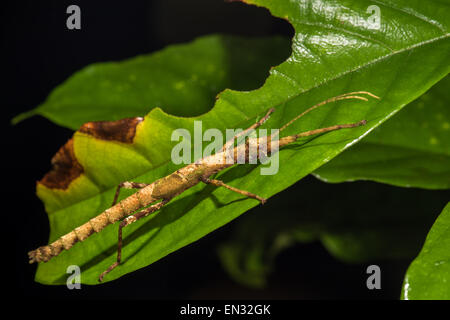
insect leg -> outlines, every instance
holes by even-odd
[[[273,108],[271,108],[264,117],[248,128],[237,134],[231,139],[225,143],[221,150],[225,151],[226,150],[233,145],[234,145],[235,140],[239,137],[246,134],[247,133],[251,130],[255,129],[262,125],[265,121],[267,121],[270,116],[270,114],[274,112],[276,110]]]
[[[104,277],[121,263],[121,254],[123,241],[122,240],[122,228],[123,228],[132,223],[155,212],[163,207],[167,203],[171,200],[170,199],[166,199],[162,201],[142,210],[135,214],[129,216],[120,222],[119,226],[118,235],[118,242],[117,257],[116,262],[111,265],[107,270],[100,274],[99,278],[99,282],[102,282]]]
[[[228,185],[223,182],[219,180],[213,179],[203,178],[200,180],[206,184],[210,184],[219,187],[224,187],[230,190],[248,197],[258,200],[263,204],[268,200],[266,199],[254,194],[247,191],[238,189]]]
[[[114,206],[117,202],[120,191],[121,188],[132,189],[140,189],[145,187],[149,185],[150,184],[131,182],[123,182],[119,184],[116,190],[113,202],[111,206]]]
[[[364,125],[368,122],[366,120],[362,120],[356,123],[337,125],[332,126],[308,131],[293,135],[284,137],[279,139],[279,147],[282,147],[293,142],[302,137],[305,137],[317,134],[338,130],[346,128],[352,128]]]
[[[365,120],[363,120],[356,123],[337,125],[336,125],[324,128],[317,129],[305,132],[300,133],[295,135],[296,139],[302,137],[304,137],[317,134],[338,130],[346,128],[351,128],[361,126],[366,124],[368,122]]]

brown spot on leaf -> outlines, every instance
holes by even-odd
[[[76,158],[74,153],[73,142],[71,138],[64,146],[60,148],[51,161],[52,165],[52,169],[38,182],[50,189],[61,189],[65,190],[69,187],[70,183],[84,172],[83,168]],[[144,119],[136,116],[135,118],[127,118],[115,121],[105,121],[89,122],[83,125],[78,131],[90,135],[96,138],[109,141],[113,140],[125,143],[132,143],[136,132],[136,127]]]
[[[89,122],[84,124],[78,131],[84,133],[91,135],[97,139],[108,140],[113,140],[125,143],[132,143],[136,132],[136,128],[139,123],[143,121],[143,118],[137,117],[133,118],[127,118],[115,121],[103,121]]]
[[[51,161],[52,165],[52,169],[38,182],[48,188],[55,189],[67,189],[70,183],[79,176],[83,173],[83,168],[78,162],[75,156],[74,152],[73,143],[73,139],[70,139],[64,146],[60,148]]]

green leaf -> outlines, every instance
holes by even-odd
[[[407,300],[450,300],[450,205],[450,201],[443,210],[431,229],[427,237],[420,253],[408,268],[403,285],[401,298]]]
[[[289,56],[288,40],[281,37],[275,37],[250,39],[235,36],[213,35],[200,38],[190,43],[173,45],[153,54],[142,55],[119,62],[106,62],[92,64],[77,72],[59,86],[53,90],[44,103],[32,110],[16,116],[12,122],[16,123],[34,115],[42,115],[60,125],[76,130],[83,124],[89,121],[117,120],[129,117],[144,116],[155,107],[161,107],[165,112],[179,116],[196,116],[210,110],[218,93],[227,88],[239,90],[249,90],[259,88],[266,78],[269,67],[280,63]]]
[[[430,210],[439,210],[448,197],[444,192],[419,189],[406,189],[373,183],[357,182],[350,184],[326,184],[313,179],[305,179],[275,196],[261,208],[251,210],[236,221],[228,239],[219,245],[218,252],[223,266],[235,281],[253,287],[263,287],[267,282],[268,276],[276,267],[276,257],[285,249],[296,244],[318,241],[336,258],[346,263],[366,263],[383,260],[394,260],[411,259],[418,254],[424,239],[436,216],[430,214]],[[385,199],[395,199],[395,207],[392,209],[392,202]],[[297,197],[301,193],[308,197]]]
[[[419,98],[404,108],[396,115],[371,133],[360,143],[354,146],[314,172],[315,176],[327,182],[336,182],[360,180],[371,180],[404,187],[417,187],[431,189],[450,189],[450,109],[447,104],[450,99],[450,77],[446,77]]]
[[[426,6],[399,1],[403,9],[382,6],[383,17],[380,30],[374,30],[362,22],[368,15],[365,11],[372,1],[364,1],[350,4],[346,1],[329,1],[318,7],[295,1],[254,1],[268,6],[274,15],[289,19],[296,31],[292,46],[292,55],[286,62],[272,69],[264,85],[258,90],[241,92],[226,89],[219,96],[212,110],[198,117],[184,118],[169,115],[155,107],[137,127],[133,141],[129,143],[100,139],[86,133],[76,132],[73,139],[74,157],[85,171],[64,190],[38,185],[38,195],[44,202],[49,216],[52,241],[109,207],[116,185],[123,181],[151,182],[176,170],[170,158],[172,147],[176,144],[169,139],[176,128],[187,128],[192,134],[194,120],[201,120],[203,129],[216,128],[223,132],[227,128],[247,128],[272,107],[277,110],[266,124],[265,128],[278,128],[311,105],[342,93],[363,90],[379,95],[381,100],[372,99],[367,102],[348,100],[323,107],[297,121],[285,131],[286,135],[341,123],[349,123],[367,119],[367,126],[333,132],[305,139],[279,152],[279,171],[276,175],[263,176],[256,165],[240,165],[220,173],[217,178],[231,185],[268,198],[290,186],[349,147],[404,106],[422,94],[449,72],[449,21],[444,13],[448,6],[439,1],[432,1]],[[125,228],[123,262],[104,279],[110,281],[130,272],[148,265],[222,226],[259,203],[255,200],[245,198],[224,188],[205,187],[199,184],[179,196],[152,218],[141,220]],[[117,226],[110,226],[47,263],[39,265],[35,280],[49,284],[65,284],[67,265],[77,264],[82,268],[82,283],[96,284],[98,275],[114,262],[117,243]],[[339,17],[329,12],[340,12]]]

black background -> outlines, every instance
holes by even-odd
[[[5,123],[2,143],[10,161],[2,175],[9,196],[4,201],[8,206],[3,212],[8,231],[13,231],[6,239],[13,245],[14,265],[15,277],[10,279],[19,297],[34,298],[128,298],[182,299],[399,299],[403,276],[411,260],[391,261],[372,261],[365,264],[347,265],[336,260],[318,243],[297,245],[281,253],[276,261],[276,269],[269,279],[268,287],[260,290],[246,288],[232,281],[222,268],[215,251],[217,244],[228,238],[238,219],[198,241],[145,268],[100,286],[82,286],[81,290],[69,290],[64,286],[43,286],[33,281],[36,265],[28,265],[26,252],[47,243],[49,231],[48,221],[42,204],[35,194],[35,184],[50,168],[50,159],[72,134],[70,130],[62,128],[41,117],[33,117],[15,126]],[[6,120],[43,102],[51,90],[79,69],[94,62],[118,60],[158,50],[169,44],[189,41],[198,36],[217,32],[254,36],[279,34],[291,37],[294,32],[287,22],[270,16],[267,10],[237,2],[227,3],[221,0],[109,1],[92,1],[20,1],[3,6],[2,19],[2,50],[7,56],[4,60],[3,110]],[[328,185],[308,177],[270,200],[273,209],[280,203],[294,207],[308,206],[320,210],[321,197],[299,197],[307,193],[308,187],[323,188],[325,194],[338,194],[347,202],[357,201],[351,195],[354,190],[364,188],[380,194],[380,200],[385,202],[384,210],[415,210],[419,198],[439,198],[430,206],[430,214],[438,214],[447,201],[446,195],[441,191],[409,190],[367,182]],[[377,263],[383,271],[381,290],[370,291],[366,287],[366,266]],[[66,29],[66,8],[71,4],[79,4],[82,14],[82,30],[72,31]],[[424,231],[431,226],[433,216]]]

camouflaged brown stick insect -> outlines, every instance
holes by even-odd
[[[203,158],[178,170],[177,171],[150,184],[130,182],[123,182],[118,187],[111,207],[95,217],[50,244],[29,252],[30,263],[39,262],[46,262],[58,255],[64,250],[68,250],[79,241],[83,241],[94,233],[99,232],[110,224],[120,221],[119,228],[117,260],[99,276],[99,282],[108,273],[120,264],[122,244],[122,228],[161,209],[166,203],[186,190],[201,182],[225,188],[264,203],[266,199],[252,193],[235,188],[226,184],[219,180],[209,178],[220,171],[236,164],[239,152],[244,152],[246,161],[250,162],[252,156],[258,158],[262,157],[260,152],[250,154],[249,149],[253,147],[260,150],[264,143],[262,156],[270,155],[272,145],[271,140],[276,136],[271,136],[256,138],[248,138],[245,144],[234,146],[236,139],[263,124],[275,109],[270,109],[263,118],[247,129],[239,133],[224,145],[221,152]],[[356,127],[366,124],[366,119],[356,123],[336,125],[330,127],[322,128],[284,137],[278,139],[278,149],[294,142],[299,138],[341,129]],[[374,98],[380,98],[368,92],[360,91],[340,95],[321,102],[311,107],[284,125],[280,130],[281,131],[298,119],[314,109],[331,102],[347,99],[356,99],[367,101],[368,99],[359,95],[367,95]],[[130,188],[141,189],[116,204],[117,199],[121,188]],[[68,174],[79,174],[75,165],[75,171]],[[90,126],[85,126],[83,130],[91,130]],[[231,151],[232,161],[228,161]],[[127,140],[128,136],[120,138]],[[65,157],[62,153],[59,157]]]

